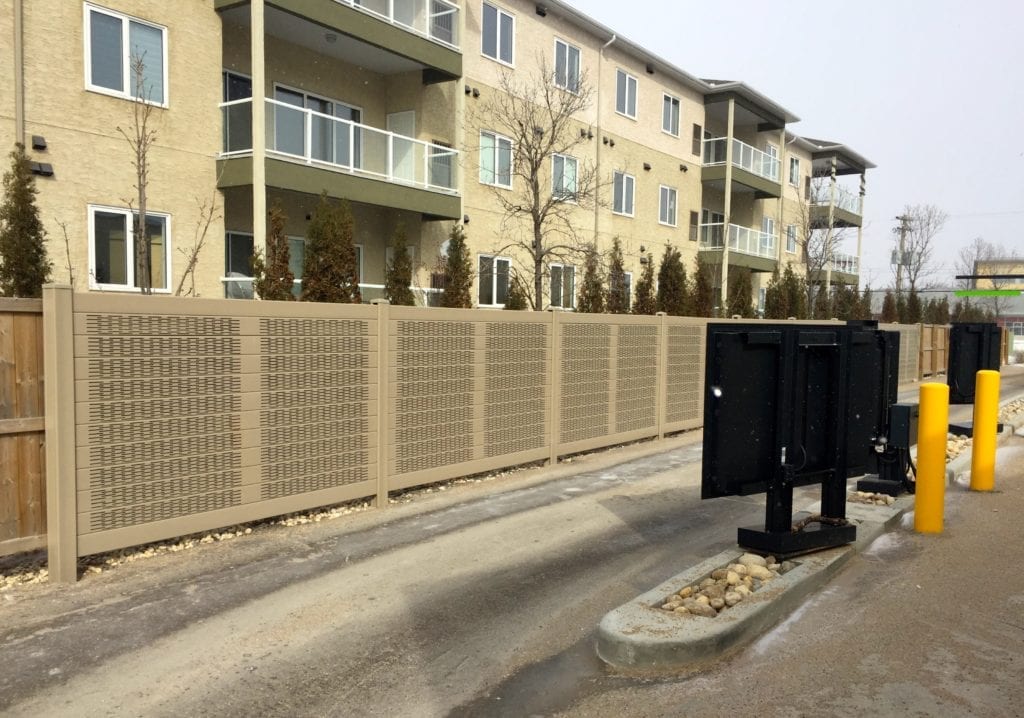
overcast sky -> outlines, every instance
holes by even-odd
[[[861,285],[890,286],[894,219],[906,204],[933,203],[951,215],[937,242],[936,281],[952,279],[958,250],[978,236],[1024,255],[1024,0],[862,0],[855,2],[788,0],[775,4],[742,0],[727,2],[676,2],[668,0],[568,0],[583,12],[697,77],[744,81],[802,119],[790,128],[799,135],[844,142],[878,166],[867,173]],[[844,249],[854,254],[855,239]]]

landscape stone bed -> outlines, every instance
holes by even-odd
[[[1024,398],[1022,398],[1009,402],[1000,409],[999,416],[999,421],[1004,423],[1009,421],[1011,418],[1024,411]]]
[[[892,505],[895,501],[895,497],[886,494],[870,492],[857,491],[847,495],[847,502],[860,503],[872,505]]]
[[[747,599],[764,586],[797,565],[789,560],[778,564],[772,556],[765,557],[745,552],[736,562],[715,570],[699,582],[685,586],[654,607],[672,614],[687,617],[713,618]]]

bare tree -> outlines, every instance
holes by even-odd
[[[1001,245],[989,242],[981,237],[977,237],[959,251],[956,263],[957,273],[965,275],[990,275],[999,273],[996,263],[1002,260],[1019,260],[1019,255],[1014,251],[1009,251]],[[1013,281],[994,278],[987,278],[979,280],[957,280],[960,287],[964,289],[976,288],[979,281],[988,286],[984,287],[997,290],[1011,288]],[[988,306],[997,319],[1001,317],[1007,306],[1007,298],[998,296],[984,297],[981,302]],[[969,306],[971,298],[966,298]]]
[[[151,294],[152,286],[151,259],[151,240],[146,231],[147,195],[149,179],[149,156],[158,134],[150,124],[154,105],[150,100],[152,88],[147,86],[145,78],[145,53],[138,55],[133,53],[129,63],[135,90],[131,125],[127,129],[117,126],[117,131],[125,138],[133,154],[132,159],[136,174],[136,199],[127,202],[133,211],[133,228],[136,283],[143,294]]]
[[[822,223],[812,211],[813,206],[828,200],[830,191],[830,179],[827,175],[812,178],[810,195],[800,193],[797,208],[797,244],[806,264],[807,280],[807,307],[815,306],[816,294],[821,291],[829,291],[826,280],[829,264],[833,261],[846,234],[845,228],[835,226],[827,222]]]
[[[902,262],[903,276],[911,291],[917,291],[919,281],[927,277],[935,271],[933,260],[934,256],[934,240],[943,228],[948,218],[948,214],[935,205],[923,204],[905,207],[901,217],[906,218],[907,230],[902,242],[902,257],[896,257]]]
[[[208,202],[195,198],[199,214],[194,233],[193,241],[190,246],[179,248],[179,252],[185,257],[185,268],[175,292],[175,296],[196,296],[195,285],[195,272],[201,252],[205,245],[211,224],[219,217],[217,203],[217,191],[214,190]]]
[[[507,175],[498,158],[487,168],[481,160],[481,172],[490,172],[495,198],[502,211],[501,235],[506,241],[494,251],[502,253],[515,248],[516,261],[528,257],[524,272],[533,278],[533,308],[543,310],[544,279],[552,262],[573,262],[584,255],[592,237],[581,237],[578,230],[580,213],[594,206],[599,182],[594,164],[578,156],[580,148],[593,140],[593,132],[579,118],[591,105],[594,91],[584,71],[575,82],[556,83],[555,76],[543,58],[538,58],[536,74],[507,71],[502,73],[496,90],[488,95],[477,110],[469,113],[474,126],[482,132],[491,132],[511,139],[511,155]],[[499,153],[499,149],[488,147],[481,150]]]

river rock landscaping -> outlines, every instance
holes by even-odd
[[[764,557],[746,552],[736,562],[715,570],[708,576],[696,584],[687,585],[668,597],[658,608],[676,615],[714,618],[722,612],[744,601],[763,586],[787,571],[795,564],[787,561],[780,564],[771,556]]]

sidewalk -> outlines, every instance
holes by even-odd
[[[908,514],[901,529],[880,537],[866,552],[854,557],[840,575],[785,622],[724,663],[700,675],[675,678],[656,684],[619,688],[609,679],[602,680],[595,694],[575,704],[565,716],[648,716],[732,713],[741,705],[744,714],[767,716],[822,715],[1021,716],[1024,693],[1024,572],[1020,572],[1022,546],[1020,517],[1024,514],[1024,437],[1018,434],[998,450],[996,491],[989,494],[970,493],[959,481],[946,491],[946,531],[937,537],[915,534]]]

